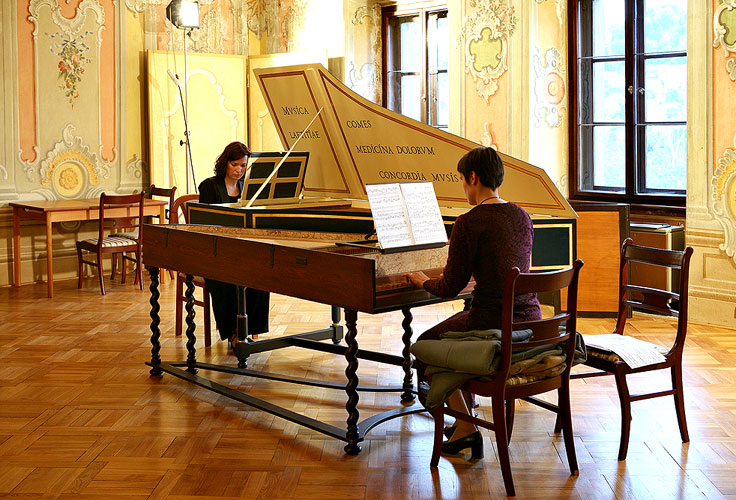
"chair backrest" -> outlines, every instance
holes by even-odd
[[[116,228],[126,227],[135,228],[139,231],[140,235],[143,221],[143,207],[144,193],[140,193],[127,195],[108,195],[103,192],[100,197],[98,243],[101,243],[105,235],[105,214],[106,210],[121,208],[135,209],[135,211],[129,210],[125,216],[115,216]]]
[[[683,349],[686,334],[687,324],[689,273],[690,262],[693,252],[693,248],[689,246],[682,251],[662,249],[633,244],[632,238],[628,238],[622,243],[620,262],[619,287],[619,305],[616,332],[622,334],[624,330],[629,310],[634,309],[678,318],[677,338],[671,352]],[[679,271],[679,286],[677,292],[632,282],[629,266],[633,262],[640,263],[661,268],[667,268]],[[637,293],[637,299],[632,297],[632,291]]]
[[[188,223],[188,214],[185,206],[184,205],[186,202],[199,200],[199,194],[194,193],[180,196],[172,203],[170,212],[169,217],[169,224],[178,224],[180,219],[179,218],[180,208],[184,219],[185,223]]]
[[[577,296],[579,273],[584,261],[577,259],[571,267],[556,271],[533,273],[522,273],[515,266],[509,273],[505,281],[502,306],[501,360],[497,374],[504,379],[508,377],[513,351],[553,345],[564,342],[568,361],[564,375],[569,375],[575,350],[576,337]],[[537,320],[518,322],[513,321],[515,296],[523,294],[547,292],[555,292],[567,288],[567,302],[565,311],[550,317]],[[512,343],[512,331],[531,329],[532,335],[527,341]],[[562,322],[566,325],[561,329]]]
[[[144,190],[145,197],[151,199],[155,196],[163,197],[168,198],[169,202],[166,211],[165,216],[168,222],[170,218],[170,211],[173,204],[175,200],[175,194],[177,189],[175,185],[171,188],[163,188],[157,187],[153,184],[151,184],[150,187]],[[165,223],[165,221],[160,221],[160,223]]]

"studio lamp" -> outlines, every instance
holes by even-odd
[[[199,2],[196,0],[172,0],[168,5],[166,9],[166,17],[175,27],[182,29],[199,28]]]
[[[188,166],[186,182],[186,192],[189,193],[189,172],[191,172],[191,179],[193,183],[195,193],[197,189],[197,185],[191,153],[190,134],[187,117],[188,113],[187,66],[187,49],[186,38],[188,33],[191,37],[191,30],[200,26],[199,17],[199,2],[196,0],[173,0],[166,6],[166,17],[174,26],[183,30],[184,34],[183,46],[184,50],[184,61],[183,96],[182,93],[182,85],[178,76],[169,69],[169,75],[177,86],[181,100],[185,131],[184,132],[184,140],[180,140],[180,145],[186,146],[185,153]]]

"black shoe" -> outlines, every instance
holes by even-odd
[[[442,453],[447,454],[459,454],[463,449],[471,448],[472,458],[475,459],[479,459],[483,458],[483,441],[480,431],[477,431],[454,441],[447,441],[442,444]]]
[[[452,425],[450,426],[445,426],[443,430],[443,432],[444,436],[448,439],[452,438],[451,437],[454,433],[456,429],[456,425]]]

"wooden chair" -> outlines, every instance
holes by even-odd
[[[194,304],[203,307],[204,312],[203,316],[204,326],[204,340],[205,346],[211,346],[211,335],[210,296],[204,278],[195,276],[193,282],[194,286],[202,289],[203,300],[195,299]],[[184,294],[184,285],[186,277],[185,273],[177,272],[176,277],[176,310],[175,335],[180,336],[182,333],[182,321],[183,309],[182,305],[187,300]],[[188,215],[185,204],[187,202],[199,200],[199,194],[189,194],[178,197],[171,206],[169,218],[169,224],[178,224],[180,220],[179,216],[181,211],[184,221],[188,224]]]
[[[606,375],[614,375],[619,395],[621,411],[621,433],[618,460],[626,460],[630,434],[631,412],[631,402],[671,395],[674,396],[675,408],[682,441],[689,442],[684,405],[682,374],[682,358],[687,328],[689,265],[693,250],[691,246],[682,251],[674,251],[636,245],[632,244],[632,238],[626,238],[622,245],[620,257],[618,318],[614,333],[623,335],[627,319],[632,309],[678,318],[677,331],[672,347],[668,348],[646,343],[659,349],[664,356],[664,361],[637,368],[633,368],[613,352],[588,347],[588,357],[585,364],[600,371],[574,374],[570,378],[581,378]],[[638,285],[629,281],[629,267],[633,262],[679,270],[679,285],[678,292]],[[629,390],[626,375],[634,373],[640,373],[667,368],[671,369],[672,390],[632,395]],[[591,341],[595,336],[590,334]]]
[[[144,198],[152,200],[154,196],[168,198],[169,202],[165,212],[166,221],[159,221],[159,223],[164,223],[170,220],[170,211],[175,199],[176,187],[168,188],[161,188],[157,187],[152,183],[150,187],[143,190]],[[139,238],[139,231],[133,230],[131,231],[122,231],[115,235],[136,240]],[[125,264],[127,260],[134,260],[126,256],[124,252],[121,252],[122,257],[121,261],[122,265],[122,282],[125,284],[126,272]],[[117,264],[116,254],[113,254],[112,261],[111,279],[114,279],[116,271],[116,262]],[[129,220],[123,219],[119,219],[117,224],[124,227],[131,225]],[[171,279],[173,279],[173,272],[169,271]],[[136,281],[138,275],[136,273]]]
[[[140,234],[143,218],[143,193],[128,195],[109,195],[102,193],[100,199],[98,237],[76,242],[79,267],[79,275],[78,288],[82,287],[84,263],[97,267],[98,271],[101,293],[106,295],[102,265],[102,255],[107,253],[114,254],[124,252],[133,252],[135,256],[133,260],[137,266],[137,281],[142,291],[142,278],[141,241],[137,239],[132,239],[113,234],[105,235],[106,226],[105,211],[113,209],[127,208],[128,215],[124,217],[115,217],[115,227],[135,230]],[[88,251],[97,254],[97,261],[84,260],[82,251]],[[129,221],[122,224],[121,221]]]
[[[575,474],[578,470],[573,438],[570,405],[569,378],[575,350],[576,338],[575,334],[578,276],[583,263],[579,258],[572,267],[558,271],[539,273],[520,273],[519,268],[512,268],[506,279],[503,294],[500,362],[495,376],[489,382],[482,379],[471,379],[460,388],[464,391],[491,398],[493,423],[440,405],[432,411],[435,424],[433,453],[430,464],[433,468],[438,465],[443,439],[444,415],[450,415],[494,431],[497,444],[499,461],[507,494],[513,496],[515,492],[510,466],[509,445],[516,399],[522,399],[554,412],[561,418],[566,451],[571,474]],[[558,375],[542,379],[521,375],[509,377],[512,353],[522,350],[544,346],[551,346],[564,342],[567,362],[564,371]],[[514,295],[526,293],[555,292],[567,287],[567,311],[544,319],[517,323],[513,322]],[[512,330],[531,329],[533,333],[529,340],[522,342],[512,342]],[[557,406],[531,396],[557,389],[558,401]]]

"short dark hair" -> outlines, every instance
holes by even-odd
[[[503,162],[498,154],[493,148],[480,146],[468,151],[459,161],[457,167],[457,171],[463,175],[467,181],[471,172],[475,172],[478,177],[480,182],[485,186],[495,190],[501,185],[504,179],[504,167]]]
[[[223,177],[226,175],[228,162],[238,160],[241,158],[250,156],[251,152],[247,146],[241,142],[235,141],[227,145],[215,161],[214,171],[217,177]]]

